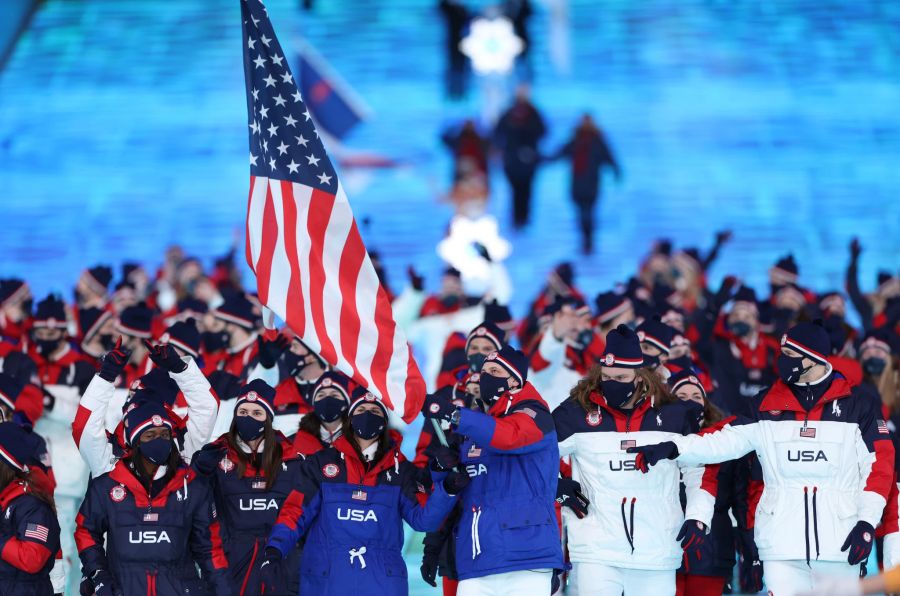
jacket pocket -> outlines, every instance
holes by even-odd
[[[559,539],[556,520],[549,507],[544,511],[532,505],[523,507],[514,507],[498,512],[498,523],[504,549],[515,559],[538,559],[548,557],[552,557],[558,548]]]

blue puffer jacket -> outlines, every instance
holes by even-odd
[[[330,447],[310,456],[301,467],[300,486],[287,497],[266,546],[278,548],[285,557],[289,554],[302,536],[306,535],[300,570],[300,594],[323,596],[364,596],[405,596],[408,592],[406,565],[402,556],[404,519],[417,532],[437,530],[457,500],[446,493],[441,482],[435,482],[434,490],[425,503],[425,488],[416,482],[417,469],[400,454],[398,440],[379,461],[367,464],[361,461],[346,437],[341,437]]]
[[[461,448],[461,459],[472,481],[462,493],[462,516],[455,531],[457,573],[460,580],[521,570],[560,569],[564,566],[554,506],[559,468],[559,452],[553,419],[546,404],[529,382],[521,390],[504,394],[486,414],[467,409],[461,410],[457,433],[467,437]]]

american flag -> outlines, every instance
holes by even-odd
[[[24,536],[28,538],[32,538],[43,542],[47,542],[49,532],[48,528],[42,525],[33,523],[28,523],[24,532]]]
[[[244,63],[249,121],[251,178],[246,229],[246,258],[257,279],[259,299],[328,362],[383,399],[386,405],[408,422],[417,416],[425,396],[425,384],[405,337],[395,323],[389,298],[380,284],[337,175],[314,126],[273,29],[266,9],[259,0],[241,0]]]
[[[800,437],[807,438],[816,438],[816,428],[812,427],[803,426],[800,430]]]

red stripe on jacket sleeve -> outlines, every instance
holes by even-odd
[[[537,425],[534,419],[524,413],[517,412],[505,417],[495,419],[495,427],[490,446],[502,450],[508,450],[520,448],[540,441],[544,435]]]
[[[97,545],[97,544],[89,530],[84,526],[85,519],[83,514],[79,512],[76,517],[76,522],[75,539],[77,548],[80,553],[89,548]]]
[[[80,446],[80,440],[92,411],[79,404],[72,426],[72,435],[76,446]]]
[[[297,523],[303,512],[303,493],[293,489],[284,502],[278,516],[276,523],[285,525],[293,531],[297,529]]]
[[[228,563],[224,553],[220,530],[220,523],[216,520],[211,523],[209,527],[210,531],[211,545],[211,559],[215,569],[228,569]]]
[[[717,496],[718,486],[718,475],[720,468],[720,464],[704,465],[704,471],[701,482],[700,489],[705,491],[715,498]]]
[[[749,529],[753,529],[755,525],[755,515],[757,507],[762,495],[764,487],[764,481],[751,479],[748,480],[748,485],[747,489],[748,493],[748,502],[746,526]]]
[[[880,495],[887,500],[894,482],[894,461],[895,455],[893,445],[890,439],[880,439],[873,442],[875,458],[868,476],[864,490],[874,492]]]
[[[20,540],[16,537],[12,537],[6,542],[0,555],[3,560],[16,568],[31,574],[37,573],[46,563],[53,554],[46,546],[33,542]]]

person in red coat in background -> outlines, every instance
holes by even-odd
[[[2,422],[0,426],[0,529],[0,596],[43,596],[55,593],[50,578],[50,571],[54,565],[54,556],[59,550],[60,529],[54,512],[52,496],[33,480],[27,462],[31,454],[31,443],[28,432],[13,422]]]
[[[79,330],[78,345],[86,359],[94,366],[98,366],[102,355],[114,348],[117,335],[115,331],[116,319],[110,310],[97,307],[90,307],[78,310],[78,320]]]
[[[149,372],[152,367],[148,350],[144,342],[150,339],[153,319],[153,310],[141,303],[123,310],[115,324],[115,332],[122,337],[122,347],[130,351],[128,361],[119,379],[119,387],[129,387],[139,378]]]
[[[226,295],[224,302],[217,308],[210,311],[204,316],[204,326],[203,341],[210,364],[215,363],[215,368],[226,371],[239,377],[242,381],[246,381],[250,371],[257,364],[259,347],[257,342],[259,317],[253,304],[241,293],[233,292]]]
[[[49,295],[38,304],[31,331],[32,344],[28,354],[36,364],[38,377],[42,385],[62,385],[79,387],[83,391],[95,371],[81,354],[72,347],[67,329],[68,325],[66,317],[65,304],[58,296]]]
[[[29,286],[24,280],[12,278],[0,280],[0,338],[7,338],[11,340],[18,341],[27,336],[30,325],[33,298]]]
[[[558,265],[548,274],[547,283],[532,303],[526,316],[521,322],[517,333],[521,345],[526,353],[532,349],[534,339],[540,329],[541,318],[544,314],[545,310],[559,298],[574,297],[584,300],[584,296],[574,287],[575,272],[571,263],[563,262]]]
[[[458,311],[465,305],[466,299],[461,279],[461,273],[453,267],[448,267],[442,275],[440,291],[436,294],[431,295],[426,298],[420,310],[419,316],[422,317],[439,314],[447,314]]]

